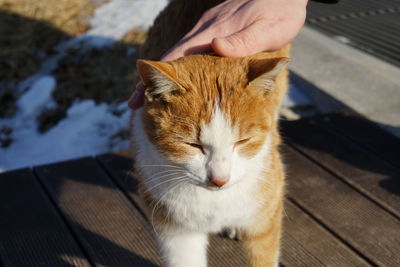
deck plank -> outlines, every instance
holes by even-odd
[[[286,201],[285,206],[282,249],[282,263],[286,266],[300,267],[319,266],[371,266],[335,237],[327,231],[295,205],[289,201]]]
[[[334,176],[304,157],[292,148],[284,145],[283,151],[284,157],[289,164],[287,164],[288,174],[288,196],[306,210],[312,214],[315,219],[327,227],[349,245],[361,254],[368,260],[375,264],[382,266],[398,266],[400,262],[399,246],[400,242],[400,222],[394,217],[338,179]]]
[[[285,138],[288,142],[296,147],[320,164],[324,166],[350,184],[384,207],[398,218],[400,218],[400,169],[386,162],[381,158],[364,149],[340,134],[335,133],[320,126],[321,121],[307,120],[299,120],[301,121],[285,123],[283,128]],[[348,134],[353,133],[349,129]]]
[[[332,129],[347,137],[351,138],[353,142],[357,143],[362,146],[367,148],[392,164],[400,168],[400,139],[385,131],[366,119],[364,118],[348,115],[348,116],[336,114],[326,116],[322,116],[315,119],[321,125]]]
[[[115,153],[109,153],[97,156],[96,158],[99,163],[103,167],[113,180],[128,196],[134,204],[141,212],[143,214],[145,214],[145,209],[141,200],[138,193],[138,181],[133,178],[133,161],[131,155],[128,150]]]
[[[27,169],[0,174],[0,265],[13,267],[22,266],[91,266],[89,262],[70,232],[40,186],[36,178],[31,171]]]
[[[73,229],[78,233],[83,246],[92,255],[94,263],[98,266],[145,266],[152,267],[159,266],[161,262],[156,252],[155,243],[149,232],[149,225],[145,222],[140,213],[115,186],[93,158],[89,158],[49,165],[37,168],[37,173]]]

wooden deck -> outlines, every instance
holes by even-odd
[[[286,142],[282,149],[288,172],[288,191],[285,212],[285,221],[281,262],[283,266],[400,266],[400,141],[366,121],[357,117],[334,115],[282,123],[283,136]],[[0,175],[0,266],[160,266],[161,262],[151,232],[151,227],[142,214],[137,199],[137,184],[129,175],[132,163],[125,153],[116,153],[4,173]],[[213,236],[210,249],[210,266],[245,266],[244,255],[239,242]]]

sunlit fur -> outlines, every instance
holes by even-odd
[[[135,172],[140,181],[141,195],[147,208],[147,215],[154,228],[166,266],[181,267],[192,266],[207,267],[207,234],[218,232],[227,227],[239,229],[242,233],[251,266],[276,266],[278,262],[284,185],[284,176],[278,148],[280,140],[276,118],[281,99],[287,88],[287,73],[286,66],[289,46],[272,53],[262,53],[246,58],[224,58],[207,55],[195,55],[182,58],[172,62],[138,61],[138,72],[146,87],[146,101],[144,107],[133,114],[132,125]],[[173,23],[177,17],[184,18],[189,1],[174,0],[157,20],[142,51],[142,58],[156,59],[166,50],[156,48],[161,42],[173,43],[186,29],[186,23]],[[229,181],[220,188],[210,185],[211,177],[229,177]],[[197,1],[192,1],[199,8],[190,12],[201,14],[212,1],[204,1],[204,5]],[[172,30],[164,26],[172,24],[176,27]],[[165,29],[161,36],[154,34]]]

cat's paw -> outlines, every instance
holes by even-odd
[[[237,228],[231,227],[227,228],[225,228],[221,231],[220,235],[223,237],[238,241],[242,240],[242,235],[241,231]]]

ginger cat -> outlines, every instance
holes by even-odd
[[[157,237],[162,257],[167,267],[207,267],[207,237],[209,233],[216,233],[226,228],[237,229],[242,235],[244,245],[247,251],[250,265],[254,267],[278,266],[284,191],[284,174],[279,152],[280,137],[278,132],[277,115],[282,97],[287,89],[287,69],[289,46],[272,53],[262,53],[247,58],[226,58],[208,55],[195,55],[184,57],[172,62],[160,62],[140,59],[136,67],[145,87],[145,106],[133,114],[132,123],[133,141],[136,176],[140,179],[141,194]],[[222,1],[199,1],[173,0],[157,19],[141,52],[141,58],[156,60],[191,28],[205,10]]]

